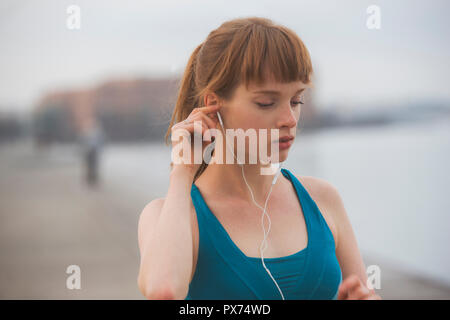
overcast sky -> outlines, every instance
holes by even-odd
[[[120,1],[104,0],[43,0],[37,1],[15,0],[1,0],[0,8],[0,109],[29,109],[47,90],[91,87],[113,77],[129,77],[181,72],[194,48],[205,39],[209,32],[228,19],[247,16],[267,17],[292,29],[303,39],[311,54],[316,75],[317,101],[321,107],[337,104],[352,108],[371,105],[430,99],[450,101],[450,63],[449,24],[450,1],[398,0],[394,1],[336,0],[285,1],[203,0],[176,1],[170,0],[153,1],[133,0]],[[66,26],[67,6],[77,4],[81,10],[81,30],[69,30]],[[369,16],[365,9],[373,3],[381,8],[381,30],[369,30],[365,24]]]

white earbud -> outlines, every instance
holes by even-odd
[[[219,112],[217,112],[218,120],[219,118],[219,122],[221,125],[223,129],[224,127],[223,122]]]
[[[275,184],[281,172],[281,167],[282,169],[281,164],[278,170],[275,175],[274,180],[273,178],[272,185],[273,185]]]

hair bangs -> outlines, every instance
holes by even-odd
[[[260,25],[253,25],[248,38],[248,43],[243,55],[241,71],[241,78],[247,89],[252,82],[258,85],[262,85],[270,80],[283,83],[298,81],[308,84],[311,82],[312,69],[310,56],[306,48],[298,37],[291,32],[287,31],[282,27],[272,28]]]

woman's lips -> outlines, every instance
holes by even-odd
[[[281,150],[285,150],[289,148],[292,144],[294,140],[293,138],[291,139],[289,139],[277,140],[272,143],[276,146],[278,143],[278,149]]]
[[[289,139],[291,140],[283,141],[279,141],[279,148],[280,150],[284,150],[290,148],[291,144],[292,146],[293,140],[294,139]]]

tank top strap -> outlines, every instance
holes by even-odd
[[[291,173],[289,169],[282,168],[281,170],[284,176],[288,178],[292,183],[296,191],[301,204],[305,219],[307,224],[309,224],[309,228],[308,231],[312,231],[308,235],[310,238],[309,242],[313,245],[319,242],[332,242],[334,246],[334,238],[321,212],[316,203],[312,198],[306,189],[295,175]]]
[[[306,299],[315,299],[318,297],[329,297],[333,299],[337,299],[337,291],[342,278],[340,267],[335,255],[335,245],[334,238],[331,231],[315,201],[311,197],[300,181],[288,169],[282,169],[283,175],[290,179],[294,186],[299,197],[307,224],[309,224],[308,235],[309,239],[308,241],[309,253],[304,269],[308,276],[298,284],[305,287],[310,291],[306,295]],[[334,288],[336,292],[330,292]]]

